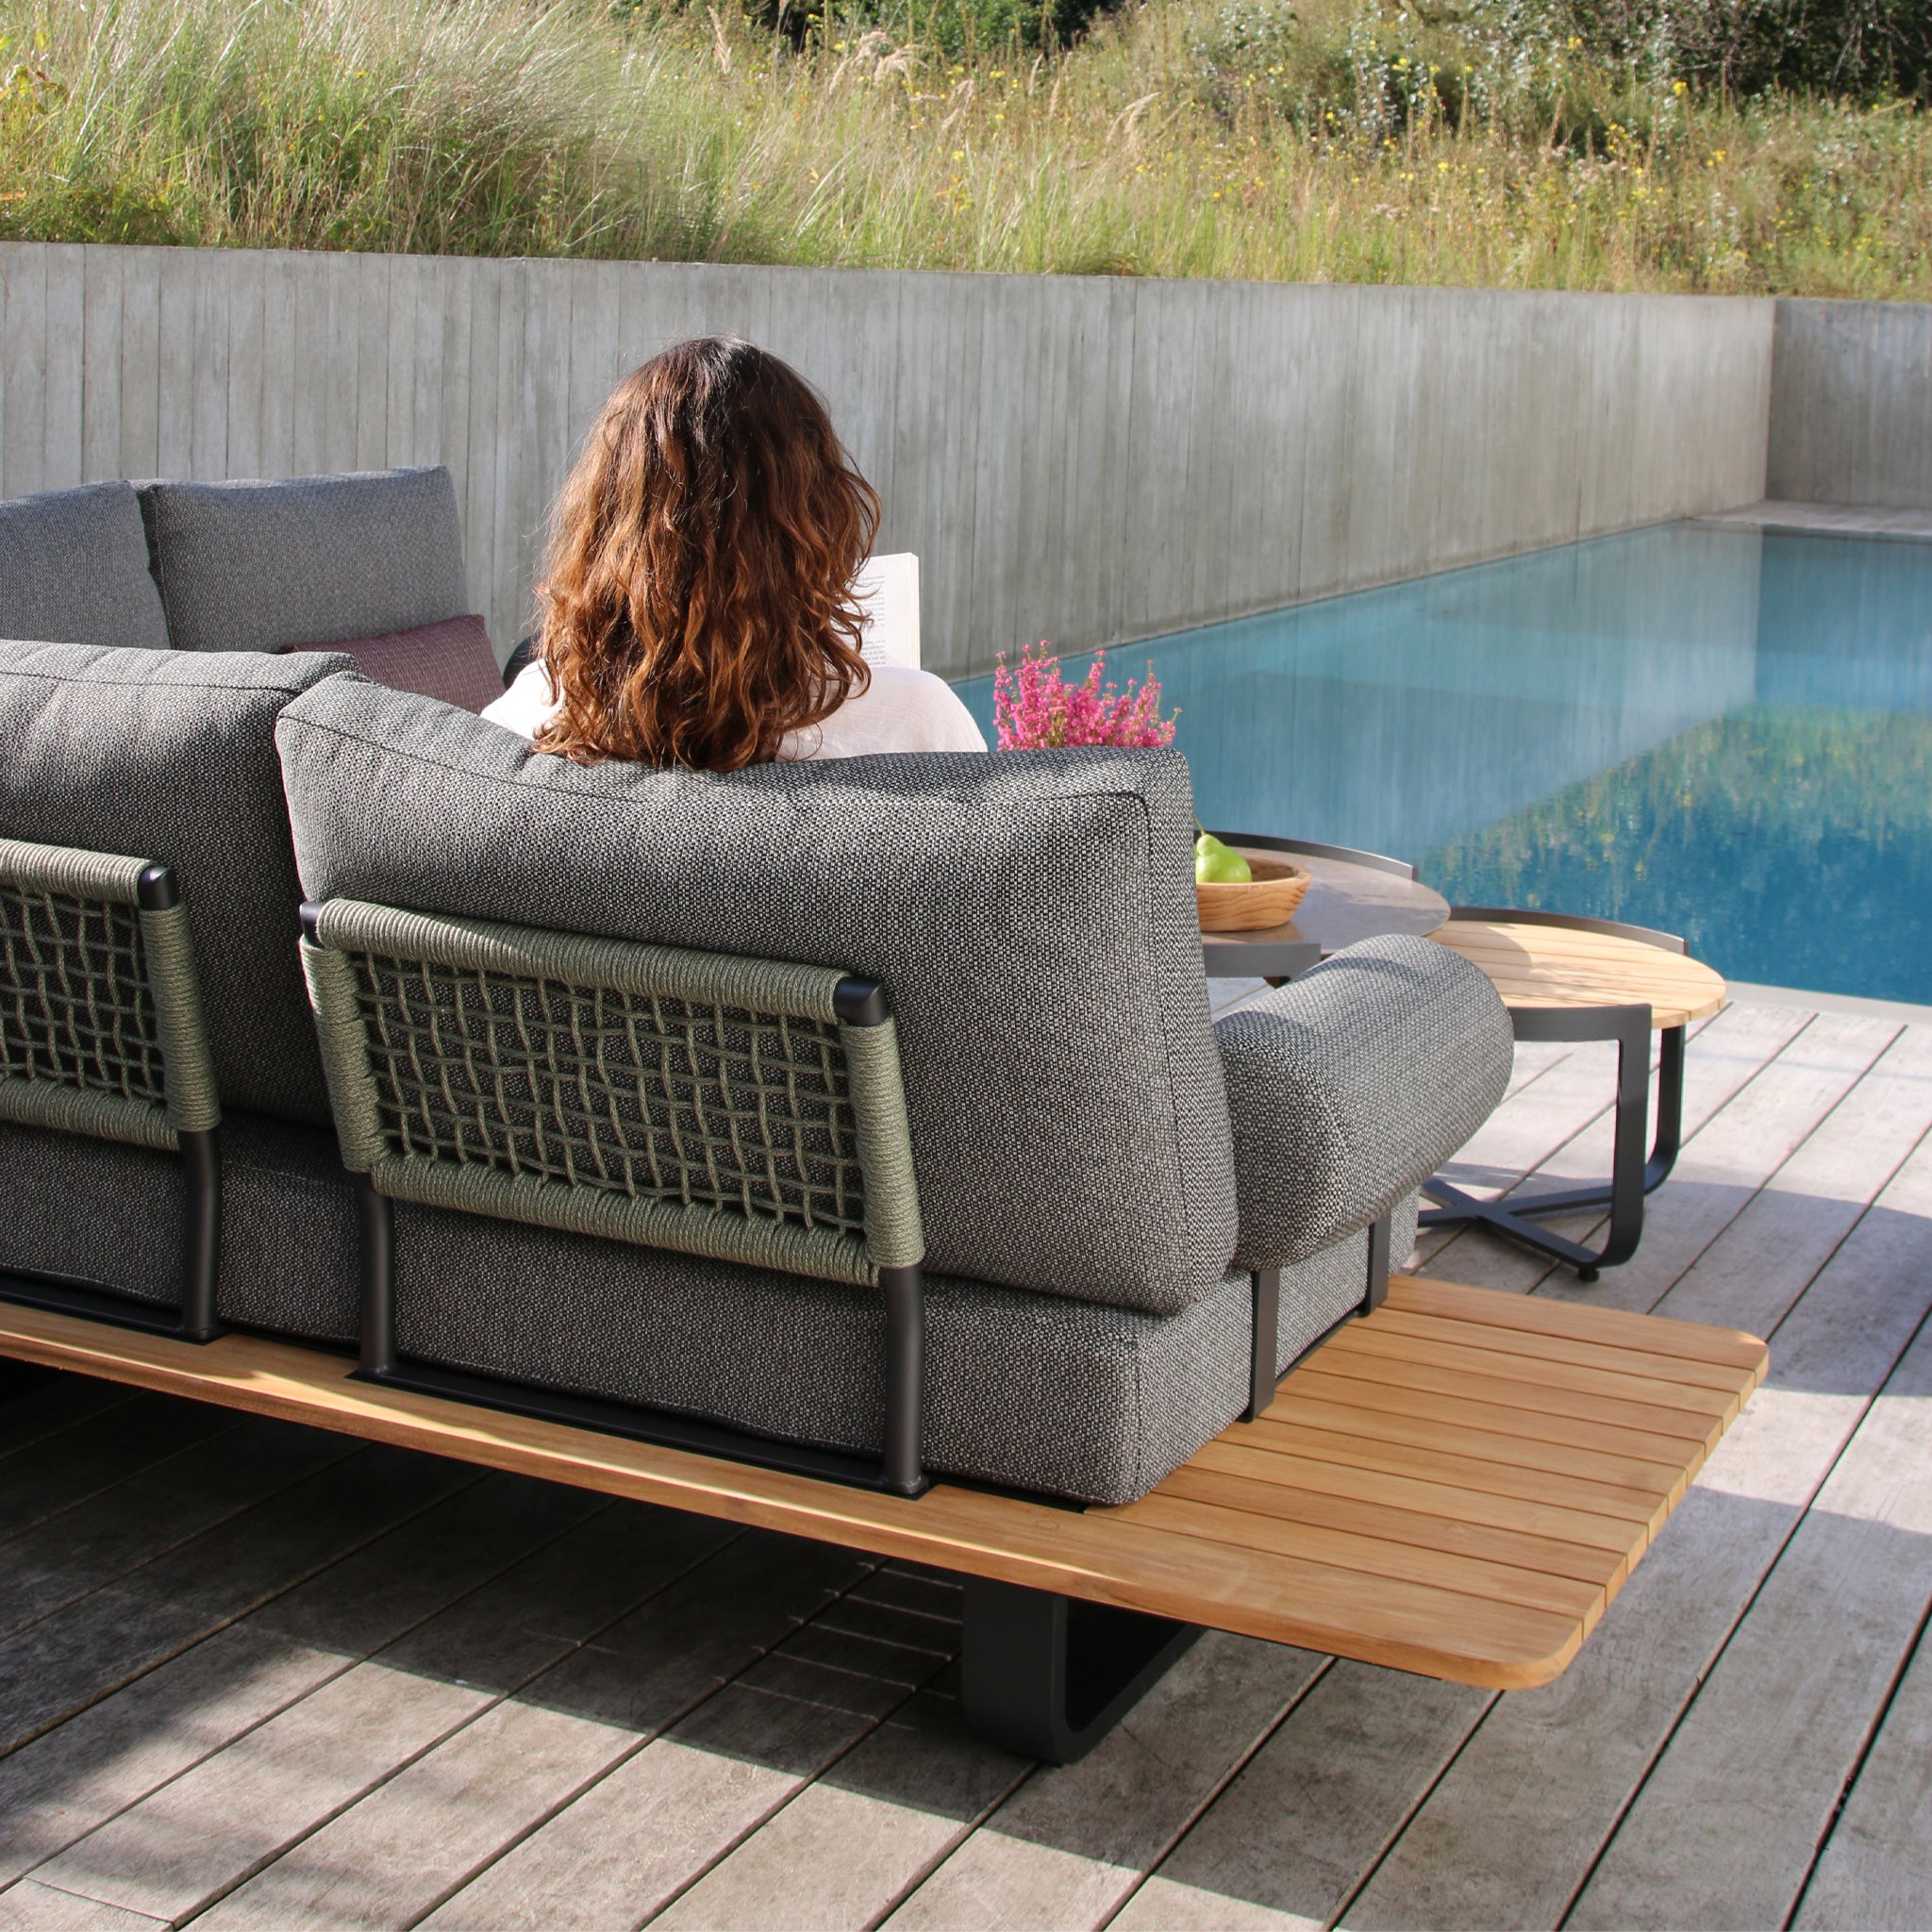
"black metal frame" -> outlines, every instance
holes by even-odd
[[[1626,1262],[1641,1241],[1645,1198],[1669,1177],[1681,1148],[1686,1029],[1681,1024],[1660,1032],[1657,1116],[1654,1141],[1646,1157],[1652,1008],[1645,1004],[1586,1008],[1510,1008],[1510,1019],[1517,1041],[1569,1043],[1609,1040],[1619,1046],[1612,1174],[1609,1183],[1521,1197],[1480,1200],[1436,1176],[1423,1190],[1441,1205],[1421,1214],[1420,1226],[1441,1227],[1479,1223],[1494,1232],[1576,1270],[1580,1282],[1596,1282],[1601,1268]],[[1617,922],[1512,908],[1456,907],[1450,919],[1557,926],[1630,940],[1683,955],[1687,942],[1678,935]],[[1605,1208],[1611,1212],[1604,1245],[1595,1251],[1532,1224],[1529,1218]]]
[[[919,1265],[877,1269],[877,1287],[884,1299],[887,1329],[884,1439],[880,1458],[797,1444],[671,1410],[571,1394],[471,1372],[443,1368],[403,1356],[396,1336],[394,1205],[363,1174],[356,1174],[360,1265],[359,1361],[356,1378],[575,1427],[590,1429],[757,1466],[915,1498],[931,1487],[923,1466],[924,1307],[923,1270]],[[838,1018],[850,1026],[876,1026],[891,1017],[887,990],[876,981],[847,976],[835,991]],[[313,944],[319,907],[303,906],[303,924]]]
[[[1241,1420],[1251,1424],[1264,1412],[1286,1371],[1275,1370],[1278,1350],[1280,1268],[1255,1271],[1251,1276],[1253,1303],[1249,1399]],[[1386,1301],[1391,1270],[1391,1213],[1385,1213],[1368,1227],[1365,1289],[1361,1302],[1313,1341],[1295,1359],[1302,1360],[1346,1322],[1370,1315]]]
[[[221,1204],[219,1129],[176,1131],[184,1185],[182,1291],[178,1310],[171,1312],[164,1304],[144,1304],[101,1284],[41,1271],[14,1271],[0,1276],[0,1300],[204,1345],[222,1333],[216,1313]],[[157,863],[143,868],[137,884],[138,905],[148,911],[171,910],[180,904],[181,892],[172,866]]]
[[[1070,1764],[1084,1757],[1171,1667],[1202,1632],[1197,1625],[986,1578],[966,1578],[960,1666],[962,1713],[973,1731],[1009,1751],[1055,1764]]]

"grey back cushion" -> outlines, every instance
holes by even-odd
[[[611,763],[589,768],[534,753],[526,741],[438,703],[341,675],[310,690],[277,725],[300,876],[309,898],[350,896],[431,912],[841,967],[885,981],[897,1014],[930,1270],[1168,1314],[1222,1281],[1236,1237],[1230,1138],[1222,1073],[1209,1024],[1191,874],[1192,803],[1186,760],[1170,751],[904,756],[770,765],[729,775]]]
[[[460,527],[453,482],[446,468],[435,467],[267,481],[143,484],[141,495],[172,645],[183,651],[267,651],[391,634],[468,613]]]
[[[106,482],[0,503],[0,638],[47,640],[108,646],[166,649],[169,641],[161,601],[151,572],[140,505],[132,484]]]
[[[299,893],[273,736],[275,717],[292,696],[352,661],[335,654],[270,658],[0,641],[0,836],[166,861],[175,869],[187,907],[224,1107],[325,1125],[331,1119],[297,952]]]

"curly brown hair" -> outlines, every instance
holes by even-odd
[[[608,758],[728,771],[775,759],[787,733],[820,723],[870,679],[859,653],[862,619],[851,588],[877,530],[880,500],[841,446],[822,400],[787,363],[742,340],[713,338],[680,342],[632,372],[608,400],[556,505],[540,596],[542,611],[539,654],[547,666],[559,708],[535,737],[538,748],[589,763]]]

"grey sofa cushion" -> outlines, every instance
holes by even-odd
[[[299,894],[273,736],[275,717],[291,697],[347,663],[340,657],[122,651],[75,645],[0,643],[0,835],[162,860],[175,866],[185,895],[223,1106],[325,1125],[331,1118],[297,953]]]
[[[172,644],[181,651],[273,650],[394,633],[465,614],[467,605],[458,512],[450,473],[440,467],[255,482],[147,484],[140,492]]]
[[[328,1343],[354,1342],[358,1307],[355,1199],[331,1132],[235,1112],[225,1119],[220,1133],[223,1200],[217,1308],[223,1321]],[[8,1177],[8,1213],[0,1217],[0,1271],[27,1270],[58,1274],[143,1302],[177,1306],[181,1280],[182,1167],[177,1157],[82,1137],[0,1123],[0,1161]]]
[[[1399,937],[1361,941],[1217,1023],[1232,1119],[1240,1213],[1239,1261],[1251,1269],[1302,1259],[1371,1222],[1414,1190],[1474,1134],[1503,1096],[1513,1062],[1513,1036],[1507,1011],[1489,979],[1470,963],[1425,938]]]
[[[152,575],[140,506],[133,486],[125,482],[108,482],[0,503],[0,637],[165,650],[169,641],[161,601]]]
[[[780,1439],[875,1453],[883,1427],[883,1304],[870,1291],[405,1205],[396,1207],[398,1337],[406,1355],[507,1379],[695,1413]],[[1252,1304],[1248,1276],[1229,1276],[1180,1312],[1167,1317],[941,1276],[927,1279],[924,1457],[930,1470],[1097,1503],[1123,1504],[1143,1493],[1241,1414],[1247,1397]],[[1358,1237],[1283,1275],[1280,1367],[1287,1364],[1361,1300],[1367,1239]],[[1414,1231],[1411,1202],[1394,1251],[1406,1257]]]
[[[302,880],[310,897],[352,896],[424,910],[845,967],[887,982],[897,1012],[930,1270],[1167,1314],[1222,1281],[1235,1241],[1232,1159],[1220,1064],[1208,1021],[1191,874],[1191,801],[1185,760],[1169,751],[889,757],[761,767],[736,775],[567,763],[477,718],[345,675],[307,692],[277,726]]]

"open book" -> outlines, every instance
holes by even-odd
[[[868,662],[921,669],[920,593],[919,558],[914,553],[871,557],[855,580],[855,597],[867,613],[868,620],[861,653]]]

